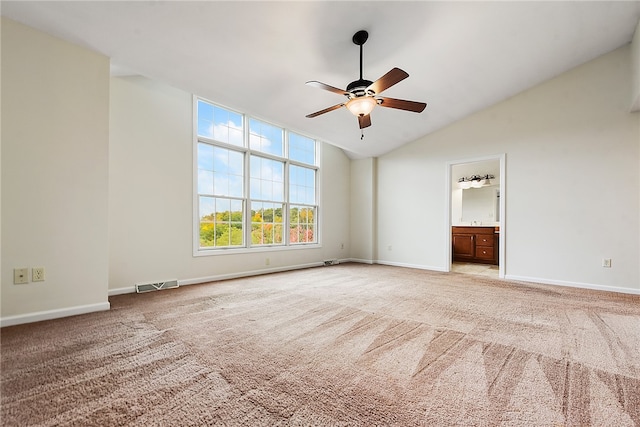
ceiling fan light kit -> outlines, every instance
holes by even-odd
[[[426,108],[426,103],[389,98],[379,96],[380,93],[408,77],[408,73],[398,68],[394,68],[374,82],[363,79],[363,46],[368,38],[368,31],[360,30],[353,35],[352,42],[360,47],[360,78],[348,84],[345,90],[340,89],[317,81],[309,81],[305,84],[345,96],[349,99],[344,103],[338,104],[307,115],[306,118],[312,118],[337,109],[344,106],[357,117],[360,130],[371,125],[370,113],[378,105],[384,107],[420,113]]]
[[[346,103],[346,107],[356,116],[361,116],[368,115],[374,108],[378,104],[374,97],[370,96],[364,96],[362,97],[352,98]]]

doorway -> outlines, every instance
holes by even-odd
[[[506,247],[505,210],[505,154],[459,160],[447,163],[447,193],[448,197],[446,223],[448,242],[446,246],[447,271],[451,271],[495,277],[504,278],[506,269],[505,260]]]

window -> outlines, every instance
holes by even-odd
[[[315,227],[314,222],[315,216],[315,170],[305,167],[291,165],[290,170],[290,198],[291,202],[289,210],[290,224],[290,243],[307,243],[313,241],[315,234]]]
[[[232,249],[242,250],[291,247],[318,243],[317,222],[318,203],[317,192],[317,179],[318,173],[316,140],[284,129],[272,124],[231,111],[201,99],[195,99],[196,169],[195,188],[197,204],[195,211],[197,221],[195,253],[203,254]]]
[[[251,170],[250,177],[251,211],[252,220],[251,227],[251,245],[271,245],[284,243],[282,234],[284,203],[284,174],[285,162],[278,160],[274,160],[251,154],[250,159]]]
[[[244,246],[243,221],[243,179],[244,173],[243,154],[236,151],[199,142],[197,151],[199,215],[200,219],[199,233],[200,247],[240,247]]]

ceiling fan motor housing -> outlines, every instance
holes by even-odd
[[[352,82],[347,86],[346,90],[350,93],[357,97],[368,95],[374,95],[375,93],[371,90],[366,91],[369,86],[374,82],[367,80],[361,79]]]

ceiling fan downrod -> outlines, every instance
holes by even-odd
[[[363,44],[367,41],[368,37],[368,32],[364,30],[360,30],[354,34],[352,39],[353,43],[360,46],[360,80],[363,81]]]
[[[347,87],[347,91],[351,93],[356,97],[367,95],[366,88],[372,84],[373,82],[363,79],[363,47],[364,43],[368,40],[368,32],[364,30],[359,30],[361,31],[356,32],[352,38],[353,43],[360,47],[359,80],[354,81],[350,83]]]

